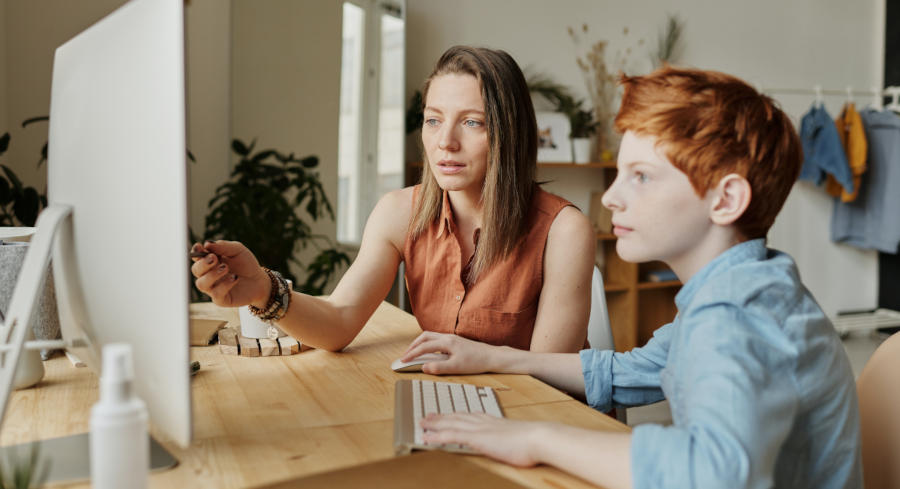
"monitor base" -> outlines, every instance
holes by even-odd
[[[14,469],[11,465],[13,461],[25,462],[30,458],[33,446],[37,445],[39,459],[37,468],[38,473],[32,477],[42,477],[42,473],[46,471],[46,478],[41,483],[66,483],[90,480],[90,457],[89,436],[88,432],[74,435],[0,447],[0,462],[5,473],[12,473]],[[156,471],[167,470],[177,465],[178,461],[174,456],[154,439],[150,436],[150,471]]]

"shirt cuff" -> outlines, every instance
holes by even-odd
[[[612,361],[613,351],[607,350],[586,349],[579,352],[585,385],[585,394],[587,403],[595,409],[605,412],[612,409]]]

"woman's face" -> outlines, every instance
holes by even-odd
[[[444,74],[431,79],[425,104],[422,138],[430,169],[440,187],[449,191],[465,191],[480,195],[487,169],[489,145],[484,108],[480,84],[474,76],[466,74]]]

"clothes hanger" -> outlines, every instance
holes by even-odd
[[[873,93],[873,97],[872,101],[869,105],[869,108],[873,109],[880,112],[883,108],[883,97],[884,95],[880,87],[873,87],[872,91]]]
[[[900,87],[896,87],[892,86],[885,89],[885,94],[892,96],[892,101],[884,108],[891,110],[895,112],[900,112]]]

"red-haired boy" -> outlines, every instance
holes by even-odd
[[[490,372],[530,374],[570,392],[585,395],[589,404],[600,410],[669,400],[673,419],[672,426],[640,425],[629,434],[591,431],[557,424],[514,421],[475,415],[430,416],[423,421],[428,443],[462,443],[501,461],[526,466],[544,462],[608,487],[845,488],[862,486],[858,410],[854,380],[845,352],[831,324],[802,282],[789,255],[766,248],[765,237],[798,175],[802,159],[799,140],[787,116],[768,98],[734,77],[717,72],[665,68],[643,77],[623,77],[624,95],[615,126],[624,133],[618,158],[618,174],[602,201],[612,211],[619,256],[628,261],[664,260],[684,283],[675,300],[679,313],[673,322],[659,328],[646,346],[624,353],[586,349],[578,354],[542,354],[480,344],[452,335],[424,333],[412,343],[404,358],[439,350],[450,354],[448,360],[427,364],[423,370],[432,374]]]

